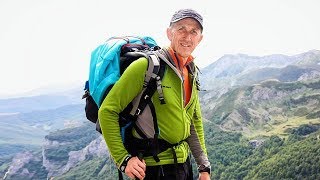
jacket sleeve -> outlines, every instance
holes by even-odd
[[[199,168],[200,167],[210,167],[210,163],[208,159],[205,143],[203,125],[200,106],[199,99],[198,97],[196,106],[192,123],[190,129],[190,134],[191,134],[187,139],[190,149],[195,160]]]
[[[119,113],[123,111],[128,104],[141,92],[143,84],[145,73],[147,66],[147,58],[141,58],[138,60],[133,62],[124,72],[118,81],[114,85],[104,100],[100,107],[98,116],[103,136],[112,157],[116,163],[118,167],[121,165],[124,160],[129,154],[123,145],[120,133],[119,121]]]

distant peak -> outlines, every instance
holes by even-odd
[[[226,58],[236,58],[249,57],[249,55],[241,53],[236,53],[238,54],[226,54],[221,57],[221,59]]]
[[[314,49],[312,50],[305,52],[307,53],[320,54],[320,50]]]

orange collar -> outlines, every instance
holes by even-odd
[[[188,72],[188,70],[186,66],[191,62],[192,62],[194,58],[190,55],[186,60],[180,56],[170,47],[168,49],[169,53],[181,74],[183,79],[184,79],[183,83],[184,91],[184,105],[186,106],[190,100],[191,96],[191,91],[192,91],[190,82]]]

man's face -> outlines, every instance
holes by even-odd
[[[184,58],[188,58],[202,39],[203,35],[202,36],[201,28],[199,24],[195,19],[191,18],[185,18],[173,24],[172,25],[172,26],[167,29],[167,34],[168,38],[171,42],[171,46],[176,53],[177,53]]]

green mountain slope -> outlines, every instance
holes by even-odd
[[[207,110],[208,119],[217,124],[223,129],[227,131],[235,131],[240,132],[252,137],[262,135],[286,135],[285,130],[292,127],[298,127],[299,125],[311,123],[312,124],[319,124],[320,122],[319,114],[320,110],[320,80],[312,82],[301,82],[283,83],[275,81],[267,81],[260,84],[238,88],[230,91],[217,100],[216,106],[213,109]]]
[[[256,166],[253,166],[244,179],[307,179],[320,179],[320,139],[313,135],[306,139],[285,145],[280,146],[276,151],[279,151],[268,158],[266,158],[260,163]],[[319,133],[316,135],[319,136]]]

